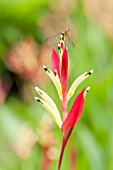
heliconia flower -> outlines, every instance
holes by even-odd
[[[62,147],[59,160],[58,169],[59,170],[60,170],[62,160],[65,147],[72,131],[74,127],[80,118],[81,117],[84,104],[84,99],[87,92],[89,91],[90,87],[87,88],[81,91],[76,98],[72,107],[68,115],[67,110],[67,108],[68,102],[74,93],[79,84],[81,83],[93,73],[93,70],[91,70],[87,72],[84,73],[75,80],[72,84],[68,92],[68,89],[67,91],[68,81],[68,54],[67,49],[64,44],[64,33],[62,33],[60,37],[60,42],[58,45],[59,56],[54,49],[52,52],[52,67],[53,71],[52,71],[48,68],[45,66],[43,66],[43,67],[45,71],[48,75],[54,84],[58,93],[62,109],[62,119],[56,105],[49,95],[48,95],[37,87],[35,87],[36,90],[42,99],[35,97],[36,100],[50,113],[54,120],[61,130],[63,134]]]

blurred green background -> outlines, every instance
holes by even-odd
[[[45,74],[42,68],[43,63],[44,64],[51,68],[51,54],[52,48],[57,48],[57,44],[48,45],[45,43],[46,39],[62,30],[70,29],[69,35],[77,47],[71,48],[67,43],[69,55],[69,87],[76,77],[83,73],[92,69],[94,70],[94,74],[81,84],[72,98],[69,103],[69,109],[70,109],[77,94],[85,87],[90,86],[91,89],[86,98],[85,105],[82,118],[76,126],[68,143],[64,156],[61,170],[113,170],[113,21],[113,2],[109,0],[108,1],[86,0],[74,0],[70,1],[66,0],[59,1],[51,0],[17,0],[13,1],[5,0],[1,0],[0,3],[0,170],[36,170],[57,169],[58,159],[60,151],[62,134],[47,112],[34,100],[35,92],[33,87],[37,85],[48,93],[55,101],[60,111],[61,111],[60,105],[56,90],[51,82]],[[46,167],[43,167],[45,163],[46,161]]]

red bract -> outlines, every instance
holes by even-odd
[[[67,94],[67,90],[68,76],[68,57],[66,48],[65,47],[63,53],[62,57],[62,61],[61,74],[61,80],[62,94],[62,98],[63,96],[62,101],[62,108],[63,118],[65,121],[67,114],[67,98],[66,100]]]
[[[61,73],[61,79],[62,89],[63,93],[65,91],[67,91],[68,75],[68,57],[66,47],[63,52],[62,58],[62,62]]]
[[[46,72],[49,76],[53,82],[57,90],[59,96],[62,109],[62,114],[63,120],[62,120],[59,112],[53,100],[44,92],[37,87],[36,86],[36,90],[41,97],[43,99],[41,99],[37,97],[35,99],[44,107],[49,111],[52,116],[54,120],[63,132],[62,146],[59,160],[58,169],[59,170],[60,170],[62,160],[65,147],[73,129],[76,124],[80,118],[81,117],[84,104],[84,98],[89,89],[89,87],[81,91],[76,98],[72,107],[68,115],[67,114],[67,108],[68,102],[73,95],[76,89],[81,82],[82,82],[93,73],[93,70],[91,70],[87,72],[84,73],[75,80],[72,84],[68,92],[67,93],[68,79],[68,55],[67,50],[64,44],[64,34],[62,33],[60,37],[60,43],[58,44],[59,56],[58,55],[54,49],[52,52],[52,64],[53,72],[45,66],[43,67]]]
[[[85,89],[80,93],[79,94],[76,98],[72,107],[69,114],[65,120],[62,126],[62,130],[64,134],[70,126],[72,129],[74,126],[80,118],[81,116],[84,104],[84,93]]]
[[[54,73],[55,74],[56,74],[55,71],[56,70],[59,76],[60,79],[60,60],[55,50],[53,48],[52,55],[52,66]]]
[[[62,103],[63,101],[62,106],[62,110],[64,118],[64,121],[67,115],[67,98],[66,100],[67,95],[67,91],[68,77],[68,57],[66,48],[65,47],[63,53],[62,57],[62,61],[61,74],[61,81],[62,91],[63,99]]]
[[[75,100],[73,105],[71,109],[69,114],[63,123],[61,128],[63,133],[62,147],[59,161],[58,170],[60,170],[60,168],[61,164],[64,151],[66,145],[69,138],[74,127],[74,126],[80,118],[81,116],[84,104],[84,94],[85,90],[83,90],[77,97]]]

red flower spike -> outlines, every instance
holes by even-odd
[[[67,90],[68,76],[68,56],[66,48],[65,47],[63,53],[62,57],[62,61],[61,74],[61,81],[62,91],[63,99],[62,103],[63,109],[62,107],[63,117],[64,121],[67,115]]]
[[[52,55],[52,67],[55,75],[55,70],[57,70],[57,72],[60,79],[60,60],[55,50],[53,48]]]
[[[59,162],[58,166],[58,170],[60,170],[62,160],[64,151],[65,149],[65,147],[70,136],[75,124],[77,123],[81,116],[84,104],[84,95],[85,89],[80,93],[79,93],[75,100],[71,110],[69,114],[65,120],[61,128],[63,132],[62,148],[61,150]]]
[[[81,117],[84,104],[84,94],[85,90],[85,89],[81,91],[83,92],[80,92],[76,98],[69,114],[65,120],[62,126],[62,130],[64,134],[67,133],[68,129],[73,128],[76,123],[77,123],[80,118]]]
[[[68,76],[68,57],[66,47],[63,52],[62,58],[62,62],[61,73],[61,78],[62,90],[63,96],[67,95],[67,90]]]

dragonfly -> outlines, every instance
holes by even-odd
[[[66,32],[66,30],[56,34],[51,37],[47,38],[46,43],[49,44],[59,43],[60,39],[61,34],[64,38],[64,41],[68,41],[71,46],[74,47],[75,47],[75,45],[71,39],[68,33],[70,30],[69,28]]]

